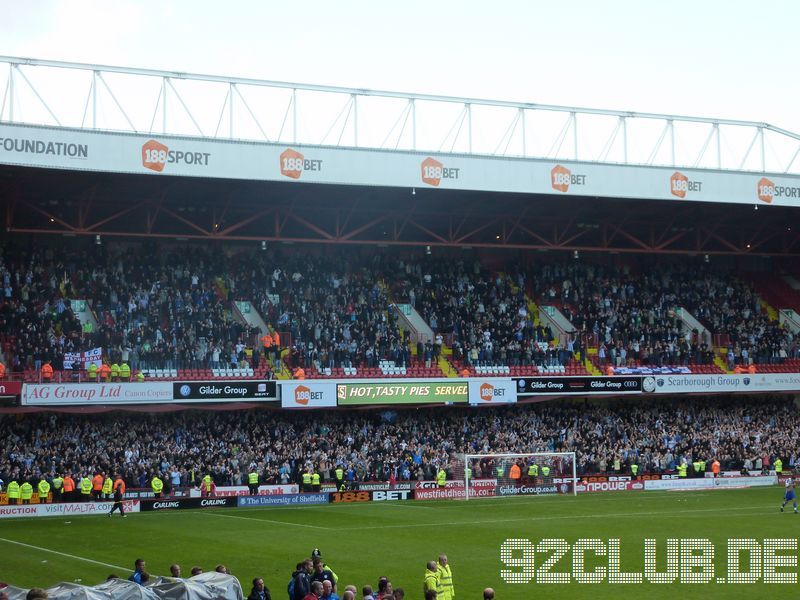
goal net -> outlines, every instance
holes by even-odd
[[[460,473],[453,473],[454,480],[460,476],[464,483],[464,499],[492,496],[506,496],[568,494],[576,495],[576,461],[574,452],[537,452],[514,454],[472,454],[464,455],[457,469]]]

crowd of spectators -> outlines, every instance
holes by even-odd
[[[660,265],[658,269],[635,271],[628,267],[611,267],[583,261],[573,261],[519,269],[518,276],[541,304],[557,304],[582,337],[596,340],[600,362],[614,366],[648,365],[653,366],[711,364],[714,358],[712,340],[697,330],[682,326],[679,309],[684,308],[710,332],[718,336],[727,336],[734,354],[734,364],[773,364],[800,357],[798,341],[789,330],[770,320],[752,286],[730,273],[716,272],[705,266],[677,265]]]
[[[346,584],[323,559],[321,551],[315,547],[310,558],[302,559],[291,574],[287,588],[289,600],[356,600],[359,594],[363,600],[405,600],[404,588],[394,586],[390,577],[384,575],[377,578],[376,587],[366,583],[360,589],[352,584]],[[175,585],[191,577],[195,587],[192,594],[204,597],[227,598],[243,597],[245,593],[238,578],[223,564],[216,565],[212,572],[206,573],[202,567],[195,566],[185,571],[178,562],[169,565],[169,575],[154,575],[147,571],[147,561],[141,557],[134,561],[134,571],[126,580],[146,588],[150,596],[162,598],[173,598],[177,592]],[[446,554],[441,554],[437,560],[427,561],[423,587],[426,599],[452,600],[455,595],[452,574]],[[252,588],[246,600],[272,600],[272,594],[263,577],[257,576],[252,579]],[[98,594],[113,596],[115,590],[123,589],[131,596],[130,588],[119,588],[120,575],[113,573],[106,576],[106,582],[95,587]],[[26,600],[42,600],[50,597],[48,591],[42,588],[31,588],[25,596]],[[0,582],[0,600],[8,600],[7,589],[24,594],[25,590],[7,588],[7,584]],[[491,588],[484,588],[483,600],[493,600],[495,591]],[[225,575],[221,580],[217,574]]]
[[[440,338],[447,337],[452,342],[454,360],[467,366],[501,365],[516,366],[541,366],[566,365],[582,347],[578,336],[557,341],[550,327],[536,323],[536,317],[529,312],[524,287],[515,285],[513,280],[501,273],[487,271],[479,261],[456,260],[426,257],[422,260],[413,261],[405,259],[395,261],[391,274],[392,288],[396,298],[412,305]],[[435,343],[433,350],[436,359]]]
[[[235,279],[226,275],[237,268],[239,256],[179,247],[160,252],[151,247],[129,248],[124,246],[102,247],[95,252],[66,250],[58,252],[51,248],[28,250],[18,245],[7,245],[3,249],[0,265],[4,286],[3,300],[0,306],[0,329],[6,336],[7,362],[11,370],[39,369],[43,362],[51,362],[55,370],[62,370],[64,353],[102,347],[109,362],[125,362],[135,371],[150,368],[172,369],[239,361],[243,356],[238,343],[256,333],[232,318],[228,301]],[[97,326],[80,324],[69,299],[87,300],[97,319]]]
[[[433,480],[440,465],[455,475],[459,465],[458,456],[465,453],[505,453],[545,451],[576,451],[579,473],[602,473],[620,469],[636,461],[641,471],[660,472],[673,470],[683,460],[718,458],[724,468],[741,469],[746,462],[768,464],[778,455],[792,469],[797,463],[800,444],[800,414],[789,399],[705,399],[639,403],[621,401],[605,403],[522,405],[477,411],[452,408],[358,413],[335,411],[296,414],[265,410],[230,412],[186,412],[145,415],[108,414],[104,415],[30,414],[21,419],[5,415],[0,421],[5,441],[0,451],[0,476],[4,481],[52,477],[55,473],[92,476],[95,472],[120,473],[130,487],[146,487],[151,476],[159,473],[167,486],[197,486],[203,474],[210,474],[217,485],[241,485],[247,482],[247,474],[255,465],[262,483],[299,483],[302,472],[310,466],[330,482],[337,466],[342,466],[348,480]]]
[[[415,360],[435,364],[444,342],[451,344],[456,365],[564,366],[589,345],[596,345],[600,364],[618,366],[712,365],[715,353],[709,337],[683,326],[678,312],[684,307],[709,331],[729,342],[728,365],[777,364],[800,357],[799,340],[766,314],[753,287],[732,275],[715,272],[704,266],[663,266],[653,271],[594,264],[583,260],[528,264],[510,261],[503,272],[490,270],[479,261],[465,257],[406,256],[344,248],[322,253],[197,246],[184,244],[162,247],[147,243],[143,245],[110,244],[72,249],[5,244],[0,250],[0,276],[3,286],[0,302],[0,337],[9,371],[38,370],[47,361],[60,371],[65,353],[102,347],[106,359],[129,364],[133,373],[140,369],[204,369],[224,366],[257,368],[266,362],[259,339],[265,332],[237,320],[231,302],[237,298],[250,301],[271,331],[281,332],[291,365],[308,368],[375,367],[382,359],[407,367]],[[391,306],[394,301],[411,303],[435,335],[427,344],[405,335]],[[556,304],[575,330],[558,335],[529,311],[526,293],[540,304]],[[87,300],[97,318],[97,327],[79,323],[68,298]],[[281,366],[273,360],[268,367],[278,370]]]

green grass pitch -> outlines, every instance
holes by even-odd
[[[534,545],[547,538],[565,539],[571,545],[579,538],[620,539],[622,571],[643,572],[644,538],[657,539],[659,570],[664,571],[667,538],[706,538],[715,545],[715,579],[727,574],[726,554],[728,538],[795,538],[800,535],[800,515],[778,513],[783,488],[771,488],[683,493],[655,492],[585,494],[574,497],[532,497],[459,501],[377,503],[276,508],[214,509],[131,514],[127,519],[82,516],[0,521],[0,580],[20,586],[49,586],[60,581],[102,582],[111,572],[127,578],[137,557],[144,558],[152,575],[167,575],[170,563],[179,562],[186,576],[194,564],[211,571],[218,563],[226,564],[248,593],[252,577],[263,576],[275,600],[284,600],[290,575],[296,563],[320,547],[324,558],[338,574],[340,586],[351,583],[360,589],[365,583],[376,587],[378,576],[385,575],[411,599],[420,598],[425,562],[445,552],[452,566],[457,599],[480,598],[483,587],[493,587],[499,599],[560,598],[650,598],[713,599],[798,597],[800,583],[790,584],[636,584],[542,584],[508,584],[502,579],[501,545],[509,538],[529,539]],[[572,551],[554,566],[552,572],[572,572]],[[797,548],[784,554],[794,557],[794,565],[777,571],[798,574]],[[587,570],[608,561],[587,554]],[[537,569],[548,555],[533,553]]]

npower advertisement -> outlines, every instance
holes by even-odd
[[[800,206],[800,176],[796,175],[611,164],[511,157],[440,154],[433,156],[417,152],[322,146],[307,146],[188,137],[148,136],[132,133],[88,131],[77,129],[10,124],[0,125],[0,164],[71,170],[139,174],[153,177],[174,176],[395,187],[545,194],[567,198],[571,196],[624,198],[638,202],[643,198],[669,201],[677,203],[708,202],[766,205]]]

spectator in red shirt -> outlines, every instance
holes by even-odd
[[[310,587],[311,591],[302,600],[318,600],[321,598],[323,591],[323,584],[319,581],[313,581]]]

